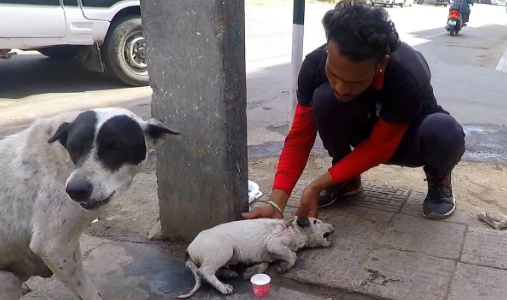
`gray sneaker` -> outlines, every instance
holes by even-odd
[[[423,203],[423,213],[424,217],[431,219],[442,219],[448,217],[454,213],[456,207],[456,203],[455,198],[453,194],[452,183],[452,178],[451,173],[442,180],[436,180],[432,178],[429,174],[427,174],[428,192],[426,197]]]
[[[319,197],[319,208],[329,206],[335,203],[339,199],[347,196],[351,196],[356,195],[362,192],[363,188],[362,185],[361,178],[362,177],[358,176],[346,182],[331,186],[322,191]]]

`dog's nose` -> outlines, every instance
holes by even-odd
[[[77,180],[75,181],[71,181],[67,184],[66,191],[70,198],[75,201],[80,202],[84,201],[89,200],[93,191],[93,187],[88,181],[82,180]]]

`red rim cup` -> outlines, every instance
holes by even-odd
[[[264,297],[268,295],[269,294],[270,284],[271,279],[268,275],[264,274],[255,274],[251,279],[251,281],[253,288],[254,295],[257,297]]]

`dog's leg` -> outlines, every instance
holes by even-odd
[[[22,284],[18,277],[12,273],[3,271],[0,271],[0,300],[20,300],[22,296]]]
[[[236,272],[227,268],[222,267],[216,272],[216,276],[219,278],[226,279],[232,279],[237,278],[240,276]]]
[[[264,273],[268,268],[269,267],[269,263],[267,262],[262,262],[264,263],[257,264],[250,267],[246,269],[243,276],[244,280],[248,280],[256,274],[260,273]]]
[[[224,264],[217,265],[219,264],[215,264],[211,263],[213,264],[203,264],[198,270],[198,274],[209,283],[224,295],[231,295],[234,293],[234,289],[231,285],[222,283],[217,277],[216,274],[217,270]]]
[[[103,300],[93,284],[87,275],[84,271],[82,263],[82,257],[79,242],[64,244],[46,240],[42,241],[38,239],[34,239],[29,247],[40,257],[53,272],[58,279],[63,283],[76,300]]]
[[[276,259],[282,261],[277,268],[277,272],[284,273],[288,271],[295,265],[297,258],[296,252],[291,250],[290,248],[282,244],[278,241],[274,241],[273,243],[267,242],[267,251],[273,255]]]

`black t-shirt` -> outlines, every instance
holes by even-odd
[[[382,90],[375,90],[370,88],[352,100],[354,102],[362,101],[365,115],[371,113],[370,109],[388,123],[400,124],[409,123],[416,120],[422,116],[438,112],[448,113],[438,105],[430,82],[431,78],[431,73],[428,65],[422,54],[405,43],[401,43],[400,47],[390,55],[390,60],[386,68],[384,76],[384,84]],[[327,43],[308,54],[303,63],[299,74],[297,95],[299,103],[304,106],[311,106],[314,91],[324,83],[328,82],[325,70]]]

